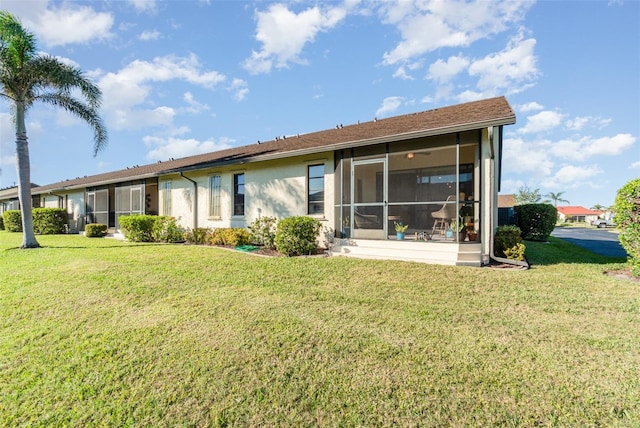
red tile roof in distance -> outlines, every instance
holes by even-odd
[[[598,215],[602,212],[599,211],[591,210],[581,206],[557,206],[557,211],[562,214],[566,216],[585,215]]]
[[[272,158],[285,157],[376,143],[482,128],[488,126],[510,125],[515,123],[515,114],[505,97],[496,97],[399,116],[342,126],[322,131],[276,138],[272,140],[249,145],[172,160],[164,161],[91,176],[80,177],[42,186],[32,189],[32,194],[40,194],[62,190],[88,187],[155,176],[183,170],[195,169],[220,165],[239,164]]]

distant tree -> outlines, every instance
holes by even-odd
[[[94,156],[107,145],[107,131],[98,112],[102,97],[100,89],[89,80],[80,69],[66,64],[51,56],[38,54],[34,35],[23,27],[19,20],[7,11],[0,11],[0,98],[7,100],[11,103],[16,135],[16,150],[19,199],[22,213],[23,237],[21,248],[35,248],[39,246],[34,233],[31,194],[30,164],[25,117],[27,111],[37,101],[66,110],[89,124],[94,132]]]
[[[541,203],[541,197],[539,189],[532,190],[526,185],[520,187],[515,197],[516,201],[516,205],[530,204],[535,203]]]
[[[551,192],[545,195],[545,196],[549,198],[553,203],[556,208],[559,202],[563,202],[568,204],[570,202],[567,200],[562,198],[562,195],[566,192],[559,192],[557,193]]]
[[[606,207],[600,204],[595,204],[595,205],[590,208],[590,209],[594,210],[598,210],[600,211],[605,209]]]

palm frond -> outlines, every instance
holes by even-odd
[[[2,63],[10,66],[18,68],[35,56],[36,50],[35,38],[32,32],[25,29],[19,20],[10,13],[6,11],[0,11],[0,54],[2,57]]]
[[[76,67],[71,66],[62,62],[58,59],[50,56],[40,56],[33,59],[30,64],[33,74],[41,77],[41,85],[45,87],[48,86],[63,92],[69,92],[74,89],[79,89],[84,97],[90,105],[96,108],[101,105],[102,93],[98,86],[92,83],[90,79],[86,77],[83,71]]]
[[[56,107],[60,107],[76,116],[90,125],[94,132],[94,142],[93,153],[95,157],[98,152],[105,148],[108,140],[106,128],[102,119],[98,113],[97,108],[90,104],[86,104],[66,93],[62,92],[46,93],[36,96],[34,99]]]

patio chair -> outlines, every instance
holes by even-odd
[[[431,234],[433,235],[437,232],[441,235],[443,235],[449,226],[450,220],[456,218],[456,203],[446,203],[437,211],[431,213],[432,217],[435,219]],[[455,195],[449,195],[446,200],[449,201],[455,201]]]

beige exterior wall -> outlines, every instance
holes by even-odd
[[[41,197],[41,207],[44,208],[60,208],[61,202],[60,203],[60,199],[58,196],[50,195],[46,195]]]
[[[334,186],[333,161],[333,151],[319,154],[219,168],[187,172],[182,177],[178,174],[169,175],[159,178],[159,206],[161,215],[173,215],[181,226],[186,228],[201,227],[215,228],[220,227],[247,227],[257,218],[265,216],[273,216],[279,219],[299,215],[307,215],[307,174],[309,165],[325,164],[325,193],[324,197],[325,207],[323,216],[313,216],[319,219],[325,228],[333,224],[333,192]],[[233,216],[233,184],[234,174],[245,173],[245,216]],[[210,197],[209,176],[220,175],[221,216],[217,218],[209,217]],[[171,213],[164,212],[166,193],[164,184],[171,180]],[[193,216],[197,201],[197,215]],[[196,183],[197,193],[193,183],[189,179]]]
[[[85,194],[83,190],[78,192],[70,193],[67,194],[67,210],[70,219],[77,219],[82,216],[85,216],[86,212],[85,201]]]

